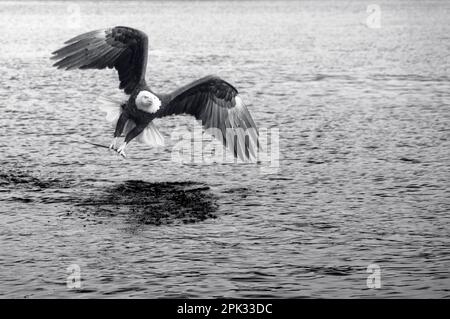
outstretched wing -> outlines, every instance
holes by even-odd
[[[59,68],[70,69],[93,69],[116,68],[119,74],[120,84],[120,89],[124,89],[125,93],[130,94],[141,81],[145,81],[145,73],[147,64],[148,48],[148,39],[145,33],[141,31],[127,27],[118,26],[113,28],[92,31],[73,38],[65,42],[66,46],[52,53],[52,59],[60,60],[53,65]]]
[[[241,159],[255,159],[257,149],[259,148],[257,128],[247,108],[238,94],[238,91],[230,84],[218,77],[214,76],[207,76],[178,89],[169,95],[168,102],[165,106],[158,111],[157,116],[160,117],[171,115],[184,114],[194,115],[197,120],[201,120],[203,125],[212,135],[218,139],[233,152],[235,156]]]

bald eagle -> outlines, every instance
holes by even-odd
[[[163,138],[152,122],[156,118],[161,118],[171,115],[188,114],[201,121],[205,129],[211,129],[212,135],[218,139],[233,152],[234,156],[246,160],[255,158],[259,145],[257,128],[247,108],[240,97],[237,90],[234,86],[217,76],[206,76],[166,94],[155,93],[146,82],[145,78],[148,56],[148,38],[146,34],[139,30],[123,26],[118,26],[112,28],[97,30],[79,35],[65,42],[65,46],[53,52],[51,58],[58,61],[52,65],[60,69],[96,69],[115,68],[118,72],[120,83],[119,87],[127,96],[125,100],[107,100],[100,108],[107,113],[107,119],[115,124],[114,138],[109,148],[116,150],[121,156],[126,157],[125,150],[129,142],[135,138],[150,145],[159,145],[163,144]],[[116,148],[118,137],[125,135],[124,141],[120,147]]]

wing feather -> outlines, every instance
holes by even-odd
[[[66,46],[53,52],[52,59],[58,60],[53,66],[60,68],[69,70],[74,69],[94,69],[115,68],[119,74],[120,86],[127,94],[131,94],[140,83],[145,82],[145,75],[147,63],[148,47],[148,37],[141,31],[127,27],[118,26],[113,28],[91,31],[77,36],[65,42]]]
[[[238,92],[232,85],[218,77],[214,76],[207,76],[178,89],[169,95],[167,104],[158,111],[157,116],[162,117],[171,115],[184,114],[192,115],[197,119],[202,121],[203,126],[207,129],[219,129],[222,136],[216,136],[220,134],[213,133],[217,139],[221,140],[223,144],[231,150],[235,156],[243,160],[255,159],[259,146],[257,128],[247,108],[239,97]]]

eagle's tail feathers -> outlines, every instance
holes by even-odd
[[[140,142],[150,146],[164,146],[164,139],[163,135],[162,135],[154,124],[153,122],[150,122],[140,135],[138,135],[137,140]]]
[[[101,97],[98,99],[100,103],[99,105],[99,109],[104,112],[106,112],[106,120],[111,123],[115,126],[122,112],[122,104],[125,102],[119,99],[118,99],[106,97]]]

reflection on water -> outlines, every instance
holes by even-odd
[[[153,183],[137,181],[126,181],[120,185],[116,185],[107,189],[104,194],[96,195],[82,201],[78,206],[88,207],[94,214],[107,215],[125,214],[131,223],[156,225],[178,223],[192,223],[215,217],[214,213],[216,209],[215,199],[208,186],[193,182],[169,182]]]
[[[29,203],[34,201],[49,204],[69,204],[74,207],[78,207],[80,211],[95,216],[111,216],[124,215],[129,222],[134,224],[163,225],[177,223],[187,224],[202,221],[208,218],[216,218],[215,213],[217,209],[216,198],[211,192],[210,187],[204,184],[190,181],[176,182],[160,182],[154,183],[137,180],[129,180],[100,189],[92,188],[87,197],[82,193],[77,192],[76,185],[69,182],[42,176],[37,177],[31,172],[16,167],[14,168],[3,167],[0,172],[0,185],[3,193],[9,190],[17,191],[21,188],[35,194],[21,197],[9,197],[9,201],[20,201]],[[65,196],[58,196],[62,189],[66,189]],[[50,190],[44,197],[40,194],[45,190]]]

